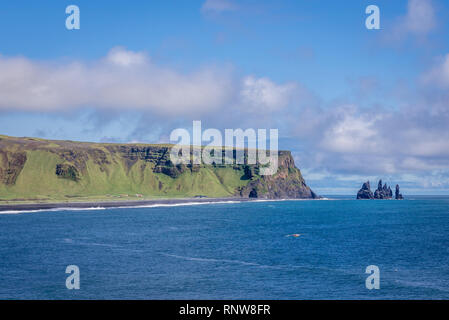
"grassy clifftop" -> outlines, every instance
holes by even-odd
[[[197,196],[220,197],[236,196],[264,198],[312,198],[317,197],[305,183],[299,170],[295,166],[289,151],[279,151],[279,169],[274,176],[259,176],[258,166],[234,165],[181,165],[175,166],[169,161],[170,145],[128,144],[107,144],[9,137],[0,135],[0,200],[16,201],[110,199],[193,197]]]

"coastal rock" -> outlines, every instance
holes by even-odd
[[[0,183],[7,185],[5,186],[10,186],[14,185],[25,164],[27,160],[26,152],[21,152],[13,151],[9,152],[0,148]]]
[[[393,192],[390,186],[389,187],[386,183],[382,184],[382,180],[379,180],[377,189],[375,190],[373,195],[370,189],[370,185],[369,181],[365,182],[362,187],[358,192],[357,195],[357,199],[392,199],[393,197]],[[396,185],[395,195],[395,199],[403,199],[403,197],[401,193],[400,195],[399,189],[399,185]]]
[[[386,183],[382,186],[382,180],[379,180],[378,187],[378,188],[374,193],[374,198],[377,199],[391,199],[392,197],[392,191],[390,187],[388,187]]]
[[[368,181],[364,183],[363,182],[362,188],[358,191],[357,195],[357,199],[374,199],[373,193],[372,192],[370,188],[370,182]]]
[[[77,169],[73,165],[67,164],[57,164],[55,174],[59,177],[65,179],[71,180],[76,182],[80,180],[80,175]]]
[[[398,183],[396,186],[395,195],[395,199],[398,200],[403,200],[403,197],[401,193],[400,194],[400,189]]]
[[[289,151],[279,151],[278,164],[278,169],[275,175],[258,176],[258,166],[249,166],[245,170],[245,174],[243,178],[252,180],[245,186],[241,188],[236,195],[243,197],[266,199],[317,199],[321,197],[314,193],[306,183],[300,171],[295,165],[293,158]],[[248,174],[250,170],[252,174]]]

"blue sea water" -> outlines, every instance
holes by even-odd
[[[358,201],[341,198],[333,200],[226,203],[166,207],[106,209],[102,210],[49,211],[15,214],[0,214],[0,299],[449,299],[449,197],[412,197],[403,201]],[[80,270],[80,290],[68,290],[65,286],[67,265],[77,265]],[[366,276],[365,270],[368,265],[377,265],[380,271],[380,289],[368,290],[365,285]],[[302,235],[298,237],[286,236],[297,233]]]

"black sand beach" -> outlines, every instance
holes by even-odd
[[[245,198],[236,198],[191,198],[169,199],[141,200],[115,201],[78,202],[66,202],[44,203],[11,204],[0,204],[0,212],[11,211],[44,210],[62,208],[76,208],[80,209],[85,208],[94,208],[99,207],[104,208],[125,207],[129,207],[153,205],[166,205],[190,203],[207,203],[222,202],[237,201],[241,202],[246,201],[252,201],[255,199]]]

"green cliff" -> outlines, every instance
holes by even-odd
[[[169,159],[171,145],[123,144],[106,144],[9,137],[0,135],[0,201],[7,201],[71,201],[91,199],[136,198],[160,198],[204,196],[211,197],[250,197],[270,199],[283,198],[317,198],[306,184],[299,170],[295,166],[290,151],[279,151],[279,167],[277,173],[271,176],[259,176],[259,165],[173,165]]]

